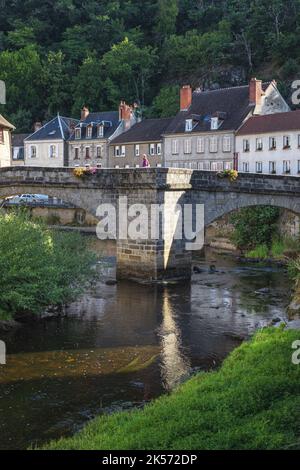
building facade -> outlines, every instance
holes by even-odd
[[[129,129],[135,124],[136,120],[133,109],[124,102],[120,102],[119,111],[114,111],[90,113],[87,107],[83,107],[81,114],[81,119],[75,128],[68,142],[69,146],[69,166],[73,167],[80,166],[90,166],[107,168],[109,164],[109,147],[110,141]]]
[[[250,173],[300,176],[300,111],[291,111],[286,113],[281,113],[273,115],[251,117],[238,131],[236,137],[236,148],[238,160],[238,172]]]
[[[62,117],[58,115],[43,126],[36,125],[34,133],[25,138],[24,143],[24,158],[25,166],[56,167],[61,167],[68,166],[69,162],[68,147],[67,142],[78,121],[71,118]]]
[[[237,167],[235,141],[235,132],[251,115],[263,115],[289,111],[289,107],[277,89],[276,82],[264,83],[254,78],[248,86],[244,86],[206,91],[197,90],[193,92],[190,86],[181,87],[180,106],[180,111],[171,123],[164,135],[164,147],[165,151],[164,160],[165,166],[215,171],[220,171]]]
[[[12,156],[11,134],[15,127],[11,124],[0,114],[0,167],[4,167],[11,166]]]
[[[143,155],[147,156],[151,167],[161,167],[163,163],[164,145],[162,135],[172,121],[172,118],[167,118],[163,119],[147,119],[136,124],[129,130],[123,133],[111,141],[109,148],[109,168],[135,168],[142,167],[143,163]]]

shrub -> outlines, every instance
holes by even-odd
[[[27,214],[10,213],[6,215],[0,213],[0,318],[20,316],[29,313],[40,314],[48,305],[61,305],[74,299],[83,289],[87,280],[92,273],[91,266],[95,257],[88,251],[85,239],[78,234],[57,232],[49,230],[43,223],[30,220]]]

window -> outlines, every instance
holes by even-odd
[[[114,149],[114,155],[115,157],[119,157],[120,155],[120,148],[119,146],[115,146]]]
[[[291,171],[290,161],[283,161],[283,173],[285,174],[289,174]]]
[[[0,128],[0,143],[4,143],[4,129],[2,128]]]
[[[149,152],[151,156],[154,156],[156,153],[155,144],[150,144],[149,147]]]
[[[79,149],[77,146],[74,150],[74,159],[77,160],[79,159]]]
[[[92,138],[92,130],[93,130],[92,126],[88,126],[87,129],[86,137],[88,138]]]
[[[244,173],[248,173],[249,171],[249,162],[243,162],[243,171]]]
[[[190,139],[186,139],[184,142],[184,153],[186,154],[190,154],[191,152],[191,141]]]
[[[13,160],[24,160],[24,148],[22,147],[14,147],[13,150]]]
[[[103,138],[104,136],[104,127],[105,126],[102,125],[98,126],[98,136],[99,138]]]
[[[222,171],[223,169],[223,162],[211,162],[211,171]]]
[[[262,173],[263,169],[263,163],[261,162],[256,162],[256,173]]]
[[[298,160],[298,173],[300,173],[300,160]]]
[[[85,159],[90,159],[90,147],[86,147],[85,150]]]
[[[37,154],[36,146],[31,146],[30,149],[30,158],[36,158]]]
[[[250,143],[248,139],[244,139],[243,142],[243,151],[245,152],[249,152],[250,150]]]
[[[209,141],[209,149],[211,153],[217,153],[218,151],[218,138],[216,137],[211,137]]]
[[[76,128],[75,131],[75,139],[80,139],[81,137],[81,128]]]
[[[140,156],[140,146],[141,145],[137,144],[135,146],[135,156],[138,157]]]
[[[211,130],[217,130],[219,127],[219,121],[218,117],[214,117],[212,118],[211,119]]]
[[[102,158],[103,154],[103,146],[101,145],[99,146],[97,146],[96,151],[96,157],[98,158]]]
[[[178,154],[178,141],[176,140],[172,140],[172,154]]]
[[[262,151],[263,149],[263,142],[262,138],[257,138],[256,141],[256,150],[258,151]]]
[[[231,137],[229,136],[224,136],[223,139],[223,152],[230,152],[231,150]]]
[[[269,163],[269,173],[272,174],[276,174],[276,163],[277,162],[271,161]]]
[[[300,149],[300,133],[298,136],[298,146]]]
[[[269,142],[269,149],[271,150],[275,150],[277,145],[276,138],[274,137],[270,137]]]
[[[283,148],[286,149],[290,149],[291,147],[291,141],[290,136],[284,136],[283,139]]]
[[[233,169],[233,162],[224,162],[224,170],[229,170]]]
[[[50,145],[49,150],[49,154],[50,158],[55,158],[56,156],[56,145]]]
[[[197,153],[204,153],[205,151],[205,141],[203,137],[198,137],[197,140]]]
[[[122,145],[121,148],[121,156],[124,157],[125,157],[126,153],[126,149],[125,145]]]
[[[162,148],[162,144],[160,143],[158,143],[157,146],[157,155],[160,156],[161,156],[162,150],[161,152]]]
[[[204,171],[209,171],[210,169],[210,162],[206,161],[202,161],[204,162],[198,162],[198,169]]]
[[[185,122],[185,131],[187,132],[191,132],[193,128],[193,123],[192,119],[187,119]]]

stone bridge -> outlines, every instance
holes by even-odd
[[[135,204],[143,204],[148,208],[150,225],[151,206],[164,204],[164,218],[159,217],[159,237],[144,239],[117,238],[117,277],[136,280],[156,281],[168,278],[189,278],[191,274],[191,251],[186,250],[186,240],[174,240],[174,233],[179,222],[174,215],[175,206],[187,204],[194,206],[200,204],[204,205],[204,226],[208,225],[224,215],[244,207],[260,205],[269,205],[287,209],[300,214],[300,178],[295,177],[240,174],[236,182],[232,182],[227,178],[220,178],[216,173],[179,169],[100,169],[97,174],[78,178],[73,175],[72,169],[64,168],[38,168],[10,167],[0,169],[0,198],[21,193],[42,193],[59,198],[96,216],[98,206],[103,203],[117,205],[120,197],[127,197],[129,206]]]

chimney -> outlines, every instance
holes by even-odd
[[[131,127],[131,125],[133,117],[133,110],[131,106],[127,105],[125,101],[121,101],[119,107],[119,120],[124,122],[124,129],[127,130]]]
[[[182,86],[180,92],[180,111],[184,111],[188,110],[192,103],[192,89],[190,85],[184,85],[186,86]]]
[[[252,78],[250,82],[249,89],[249,98],[250,104],[261,105],[263,91],[262,93],[262,81],[255,78]]]
[[[88,117],[89,113],[89,109],[85,106],[84,106],[81,111],[81,121],[83,121]]]
[[[42,123],[40,122],[35,122],[34,125],[34,132],[36,132],[40,129],[42,128]]]

